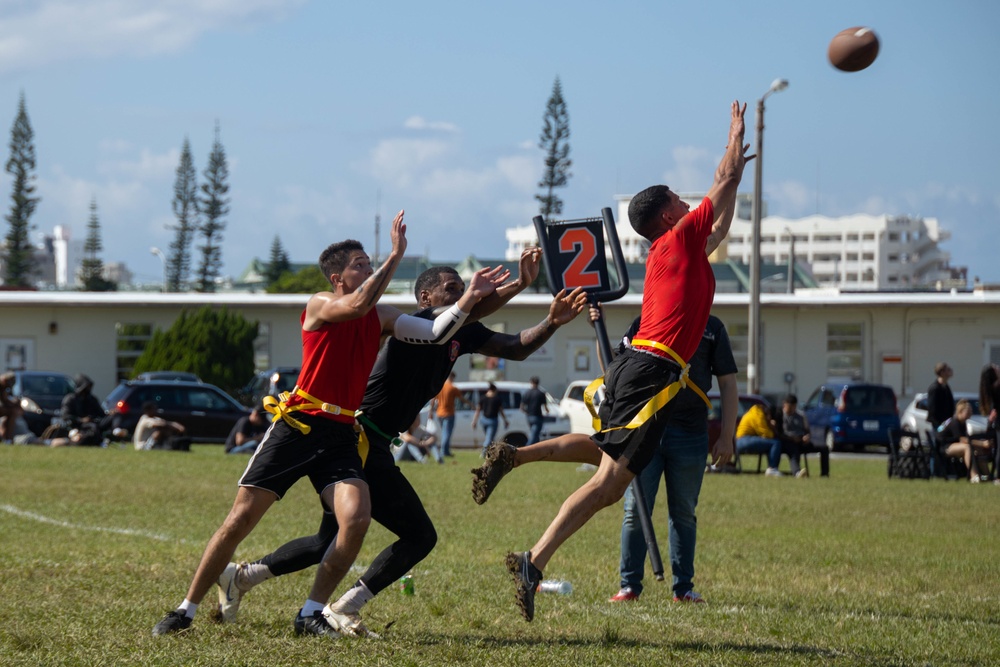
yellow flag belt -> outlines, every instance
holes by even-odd
[[[284,392],[279,395],[278,400],[271,396],[264,396],[263,401],[263,408],[272,415],[271,419],[272,423],[281,418],[292,427],[304,434],[310,434],[311,427],[293,416],[293,413],[304,410],[321,410],[330,414],[354,417],[361,412],[350,410],[320,400],[299,387],[295,387],[291,392]],[[364,465],[368,451],[368,442],[362,430],[359,440],[358,448]],[[288,406],[288,400],[293,395],[303,398],[308,402]]]
[[[711,409],[711,403],[703,391],[696,385],[688,380],[690,365],[686,362],[674,351],[666,345],[654,341],[642,340],[633,340],[632,345],[651,347],[667,354],[682,368],[679,379],[664,388],[650,399],[628,424],[621,426],[603,429],[594,406],[594,396],[604,381],[603,375],[592,381],[584,391],[584,403],[592,416],[594,431],[605,432],[621,429],[634,429],[640,426],[675,397],[684,388],[689,386]]]

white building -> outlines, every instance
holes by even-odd
[[[937,244],[950,238],[950,233],[940,228],[936,218],[859,214],[835,218],[816,215],[796,220],[773,216],[761,220],[761,258],[764,263],[787,264],[790,252],[794,252],[797,263],[810,265],[814,276],[819,285],[854,290],[958,289],[967,288],[966,267],[949,267],[950,254],[940,249]],[[752,224],[745,220],[734,220],[728,239],[728,257],[749,264],[752,251]]]
[[[950,233],[942,229],[935,218],[880,215],[854,215],[835,218],[816,215],[796,220],[768,215],[765,204],[761,226],[761,257],[764,264],[786,265],[793,248],[797,265],[810,267],[819,286],[856,290],[965,289],[967,285],[967,267],[950,267],[950,254],[940,249],[937,244],[950,238]],[[749,265],[752,252],[752,194],[738,194],[737,209],[727,241],[713,255],[713,262],[729,259]],[[643,263],[649,243],[633,231],[628,221],[627,211],[632,195],[617,195],[616,227],[626,262]],[[534,225],[508,228],[506,260],[516,260],[524,248],[537,242]],[[693,206],[700,202],[703,194],[681,193],[681,198]]]

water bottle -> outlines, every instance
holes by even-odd
[[[571,583],[567,581],[557,580],[544,580],[539,583],[537,590],[540,592],[547,592],[563,594],[568,594],[572,593],[573,588]]]

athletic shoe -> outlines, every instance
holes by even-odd
[[[378,634],[370,630],[362,623],[360,615],[355,613],[342,613],[334,611],[330,606],[324,608],[323,613],[329,623],[344,636],[348,636],[372,639],[381,639]]]
[[[614,595],[609,600],[614,602],[633,601],[639,599],[639,594],[629,587],[623,587]]]
[[[324,615],[323,611],[316,611],[311,617],[302,617],[301,610],[297,614],[294,620],[294,628],[296,635],[309,635],[324,636],[332,638],[340,638],[341,634],[329,623]]]
[[[674,596],[673,600],[674,602],[691,603],[696,603],[703,604],[707,602],[700,594],[692,590],[687,592],[682,596]]]
[[[808,478],[809,476],[809,472],[807,469],[803,468],[801,469],[795,473],[795,477],[798,478]]]
[[[976,484],[980,483],[980,476],[977,475],[973,475],[969,480],[970,483]]]
[[[478,504],[484,504],[503,477],[513,469],[516,448],[502,440],[490,444],[485,451],[484,456],[485,460],[479,468],[470,471],[474,474],[472,493],[474,501]]]
[[[245,570],[247,563],[243,562],[238,564],[231,562],[227,566],[217,582],[219,589],[218,593],[219,603],[219,612],[220,620],[225,623],[232,623],[236,621],[239,608],[242,598],[248,591],[239,587],[237,581],[239,573]]]
[[[770,467],[766,469],[765,474],[766,476],[777,477],[781,477],[785,475],[782,472],[776,468],[770,468]]]
[[[152,631],[152,636],[160,636],[170,634],[180,633],[189,629],[193,619],[189,617],[181,610],[175,610],[167,613],[167,615],[158,623],[154,627]]]
[[[534,610],[534,595],[543,577],[542,572],[531,563],[531,552],[521,552],[519,553],[508,553],[506,557],[506,565],[508,570],[514,578],[516,589],[515,593],[517,602],[523,617],[529,622],[533,620]]]

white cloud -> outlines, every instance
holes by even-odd
[[[404,121],[404,127],[408,129],[421,130],[430,130],[441,131],[451,133],[457,133],[461,131],[458,126],[452,123],[444,121],[429,121],[419,116],[412,116]]]
[[[673,148],[672,155],[676,165],[664,173],[664,181],[674,192],[704,192],[712,180],[719,158],[705,149],[691,146]]]
[[[123,55],[144,56],[177,51],[191,44],[204,33],[215,30],[230,30],[266,20],[280,19],[303,4],[306,0],[149,0],[142,2],[127,0],[38,0],[33,2],[0,3],[0,72],[8,72],[62,61]]]

